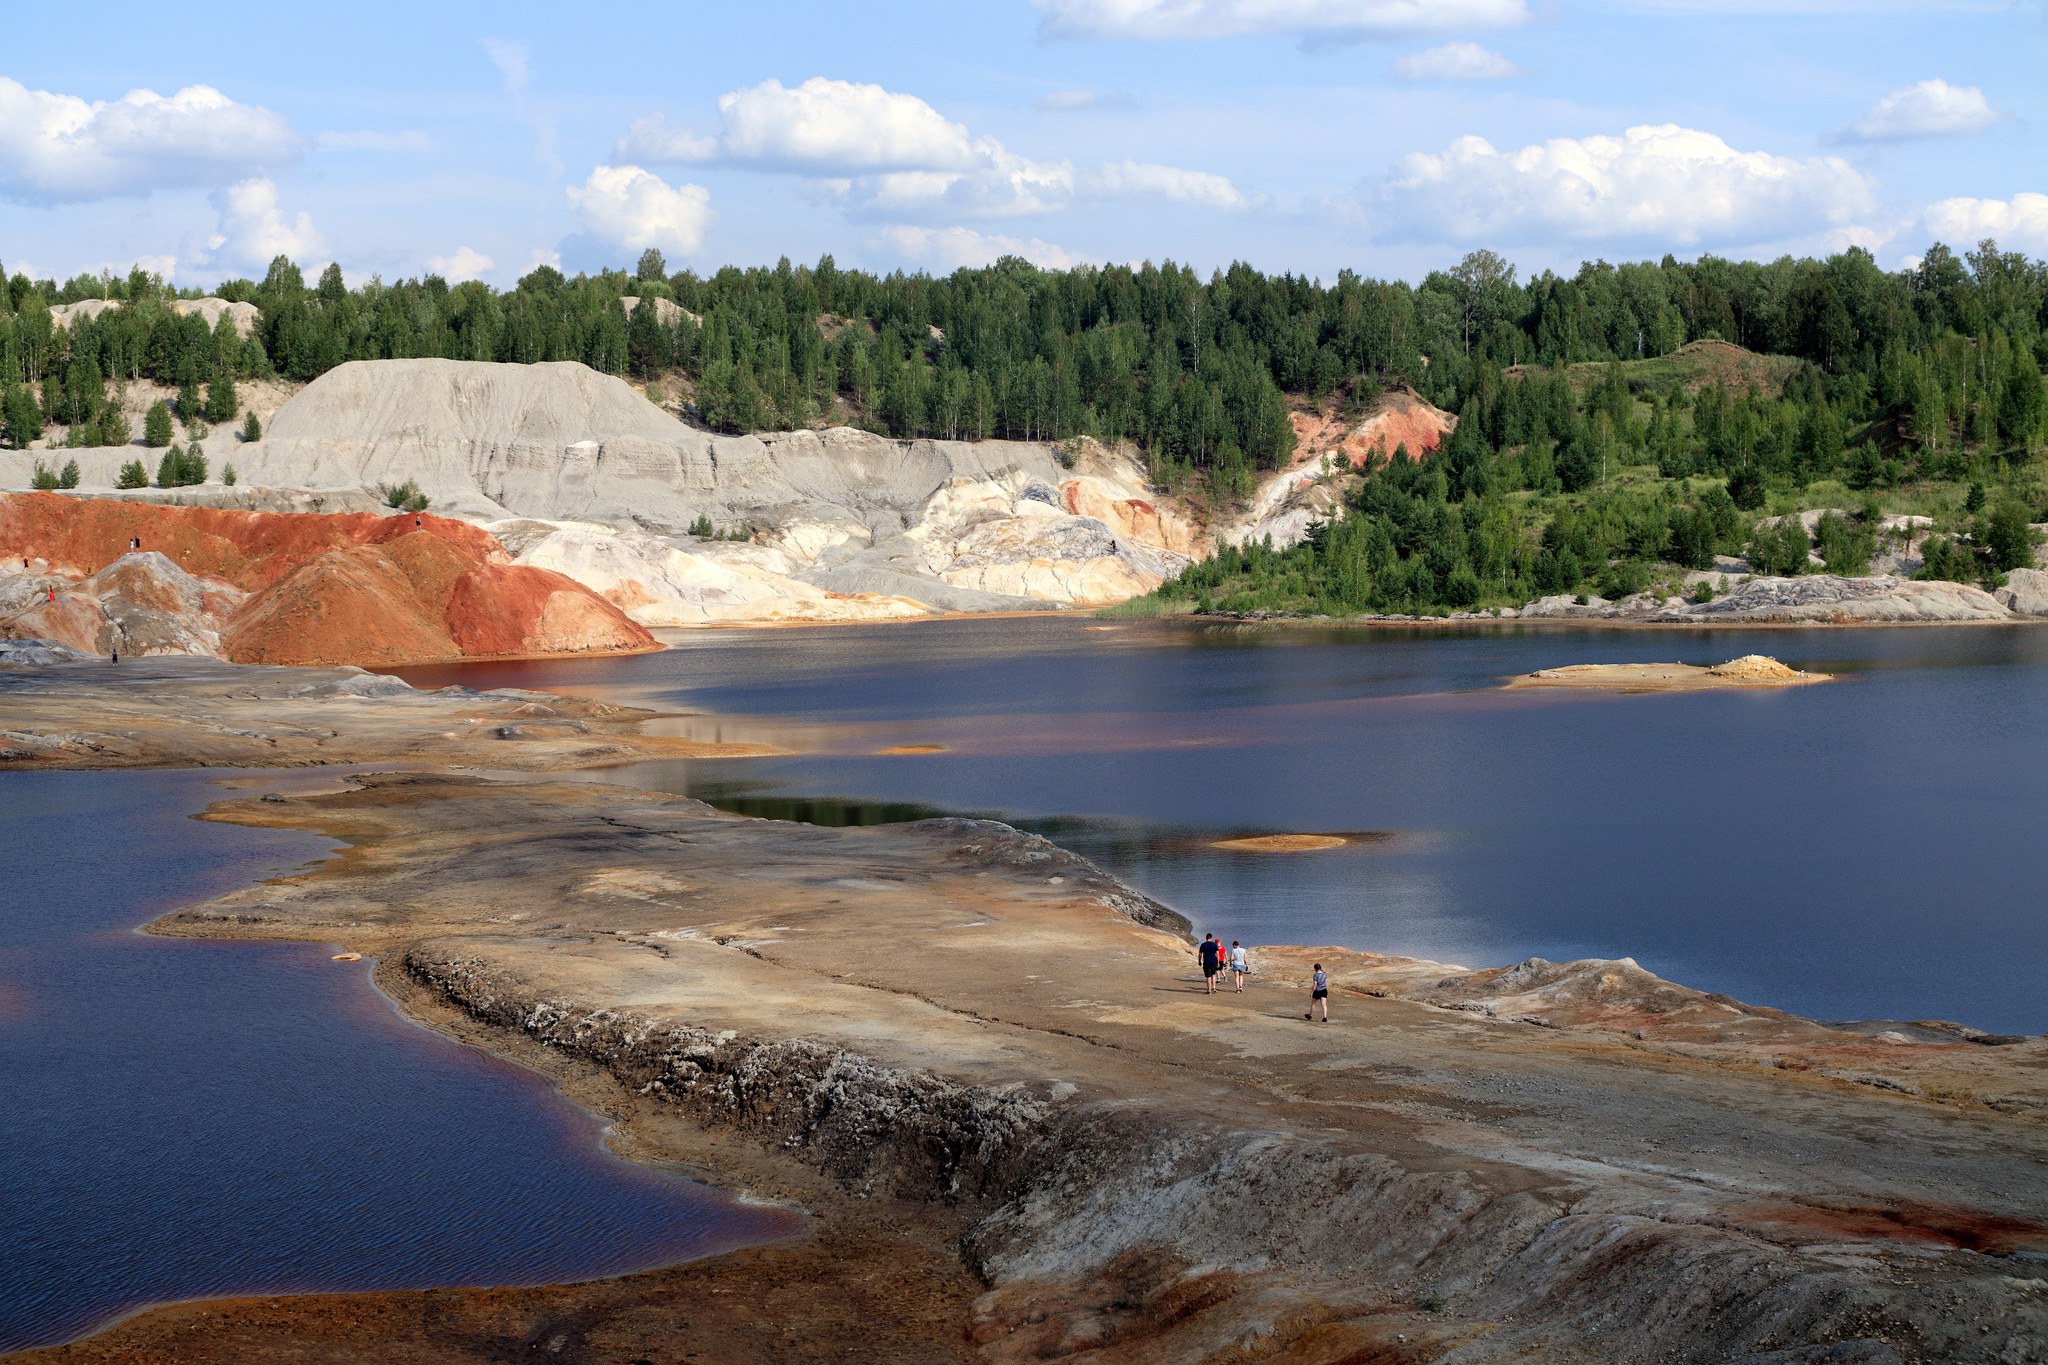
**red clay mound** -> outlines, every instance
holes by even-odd
[[[281,665],[352,663],[362,666],[457,658],[463,653],[433,612],[427,611],[401,565],[375,547],[357,546],[324,552],[252,597],[230,624],[222,639],[222,655],[236,662]]]
[[[653,636],[595,593],[551,570],[511,566],[495,537],[464,523],[428,516],[278,514],[164,507],[33,494],[0,498],[0,567],[24,557],[78,570],[113,566],[77,591],[123,593],[162,616],[161,628],[203,611],[218,630],[219,654],[237,662],[289,665],[341,664],[384,665],[485,655],[615,652],[650,648]],[[67,610],[0,622],[0,635],[50,634],[90,649],[93,611]],[[196,585],[175,603],[136,565],[159,554],[186,573],[219,582],[218,593]],[[186,649],[162,629],[164,652],[211,652],[201,635]],[[142,556],[127,550],[133,537],[142,539]]]
[[[429,515],[385,517],[369,513],[325,515],[252,512],[67,498],[49,492],[0,497],[0,558],[43,558],[56,568],[68,565],[89,573],[127,552],[129,539],[140,537],[142,550],[161,552],[189,573],[218,575],[246,591],[261,589],[326,550],[386,543],[421,530],[447,542],[469,562],[506,561],[496,538],[469,524]]]
[[[233,621],[223,639],[223,655],[237,662],[287,664],[351,662],[364,666],[485,655],[612,652],[645,648],[655,643],[650,633],[588,589],[552,571],[465,559],[456,546],[425,529],[412,531],[407,520],[407,533],[386,544],[365,544],[324,552],[255,595]]]
[[[465,654],[545,654],[636,649],[654,643],[651,635],[604,598],[558,573],[528,566],[490,564],[480,567],[457,580],[448,598],[444,621]]]

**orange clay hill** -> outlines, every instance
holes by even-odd
[[[237,662],[292,665],[382,665],[483,656],[629,652],[656,647],[652,635],[594,592],[555,572],[512,564],[494,536],[465,523],[429,515],[287,514],[176,507],[27,494],[0,497],[0,573],[0,637],[48,636],[94,653],[212,653]],[[179,631],[175,602],[205,602],[206,619]]]
[[[1296,432],[1298,457],[1320,460],[1333,450],[1354,468],[1363,468],[1369,459],[1389,460],[1404,450],[1409,459],[1419,459],[1437,448],[1456,426],[1456,416],[1430,404],[1403,381],[1382,393],[1369,417],[1349,427],[1331,410],[1290,414]]]

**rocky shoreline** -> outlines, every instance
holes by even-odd
[[[1246,995],[1205,996],[1178,916],[1042,839],[979,820],[840,830],[730,817],[694,802],[629,789],[420,773],[358,776],[328,794],[231,799],[205,818],[322,831],[353,846],[349,857],[165,917],[157,933],[315,939],[367,954],[413,1017],[543,1069],[619,1125],[621,1149],[811,1209],[812,1237],[644,1276],[543,1290],[344,1295],[165,1309],[34,1359],[631,1360],[635,1359],[1184,1360],[2026,1361],[2048,1345],[2048,1040],[1992,1038],[1938,1022],[1825,1025],[1664,982],[1628,962],[1526,963],[1486,972],[1330,948],[1265,950]],[[1304,1023],[1300,982],[1312,960],[1331,970],[1335,1024]]]

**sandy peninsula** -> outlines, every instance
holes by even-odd
[[[612,786],[420,772],[358,775],[316,794],[237,794],[206,819],[326,832],[351,846],[344,858],[163,917],[159,934],[311,939],[377,958],[379,980],[414,1018],[554,1075],[574,1098],[615,1120],[621,1150],[809,1211],[808,1236],[646,1275],[542,1289],[331,1295],[172,1306],[27,1360],[484,1362],[505,1360],[1138,1361],[1999,1361],[2048,1336],[2048,1040],[1992,1036],[1939,1020],[1831,1026],[1665,982],[1625,959],[1474,969],[1326,947],[1263,949],[1245,994],[1204,994],[1184,919],[1047,841],[992,822],[950,819],[842,830],[732,817],[690,800]],[[1304,1020],[1312,963],[1330,970],[1333,1023]]]

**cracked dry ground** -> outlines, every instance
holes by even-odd
[[[358,778],[332,794],[223,802],[210,818],[324,830],[353,846],[321,869],[165,917],[162,933],[317,938],[381,957],[380,978],[415,1018],[553,1074],[581,1102],[617,1118],[620,1150],[806,1208],[804,1236],[663,1271],[550,1289],[310,1296],[175,1306],[24,1360],[394,1362],[780,1360],[1353,1361],[2029,1362],[2048,1358],[2048,1043],[1900,1045],[1722,1001],[1610,963],[1590,978],[1593,1003],[1537,1016],[1478,1013],[1436,965],[1315,949],[1334,970],[1333,1024],[1304,1022],[1306,952],[1272,950],[1246,994],[1205,995],[1179,918],[1035,836],[971,820],[840,830],[730,818],[687,800],[608,787],[406,774]],[[1506,976],[1525,1005],[1550,977],[1526,966]]]

